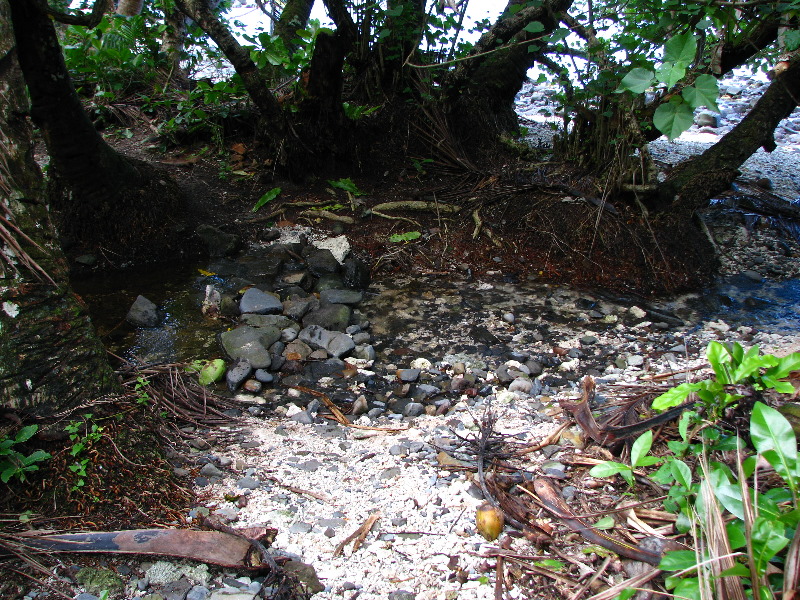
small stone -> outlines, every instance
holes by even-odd
[[[290,416],[290,420],[299,423],[309,425],[314,423],[314,417],[308,410],[302,410]]]
[[[360,395],[353,403],[351,411],[352,415],[356,416],[367,413],[369,410],[369,406],[367,400],[364,395]]]
[[[297,578],[312,595],[318,593],[326,589],[319,580],[313,566],[298,561],[290,560],[282,565],[283,569],[290,573],[294,574]]]
[[[627,366],[634,367],[641,367],[644,363],[644,358],[640,355],[631,355],[627,357],[626,362]]]
[[[200,470],[200,474],[207,477],[223,477],[223,472],[212,463],[206,463]]]
[[[741,274],[752,281],[757,282],[763,282],[763,278],[761,274],[756,271],[752,270],[744,270]]]
[[[289,529],[289,533],[298,533],[302,534],[309,533],[313,528],[313,524],[298,521],[291,525]]]
[[[403,416],[411,418],[419,416],[425,412],[425,407],[423,404],[416,402],[410,402],[403,408],[402,413]]]
[[[502,315],[502,319],[506,322],[512,325],[515,321],[515,316],[512,312],[507,312]]]
[[[203,586],[193,586],[189,591],[186,596],[186,600],[207,600],[211,593],[209,589]]]
[[[528,378],[519,377],[515,379],[510,383],[508,387],[508,391],[513,392],[519,392],[525,394],[529,394],[533,386],[532,381]]]
[[[646,311],[637,306],[633,306],[628,309],[629,314],[636,319],[644,319],[648,313]]]
[[[388,600],[415,600],[417,595],[412,592],[405,590],[396,590],[388,594]]]
[[[252,394],[257,394],[261,391],[263,386],[261,382],[255,379],[249,379],[243,384],[242,389],[243,391]]]
[[[418,380],[421,372],[420,369],[399,369],[396,371],[396,375],[399,380],[408,383],[412,383]]]
[[[566,469],[565,465],[559,462],[553,461],[547,461],[541,465],[542,470],[544,474],[550,477],[557,479],[566,479]]]
[[[247,476],[237,481],[235,485],[240,488],[245,489],[258,489],[262,485],[260,481],[252,477]]]

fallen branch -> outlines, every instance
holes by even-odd
[[[270,530],[260,527],[250,539],[242,534],[233,534],[217,531],[206,531],[179,529],[151,529],[63,534],[49,534],[41,535],[35,531],[13,536],[14,541],[31,553],[67,552],[72,553],[110,553],[156,555],[190,559],[225,567],[255,570],[264,568],[266,564],[250,542],[265,538]],[[0,557],[17,554],[0,540]]]
[[[352,553],[355,553],[363,542],[369,532],[377,521],[381,516],[380,510],[372,513],[362,525],[354,532],[337,545],[332,556],[335,557],[341,555],[346,545],[354,540]]]
[[[437,202],[417,201],[408,200],[410,201],[398,201],[382,203],[372,207],[372,211],[410,210],[415,211],[426,211],[442,213],[456,213],[460,211],[461,207]]]
[[[669,409],[665,412],[631,425],[617,426],[609,425],[608,423],[598,424],[591,412],[589,402],[594,397],[595,387],[594,381],[590,376],[586,376],[583,381],[581,398],[576,401],[563,399],[559,401],[561,407],[572,414],[576,421],[587,435],[602,445],[608,445],[624,439],[636,436],[659,425],[675,419],[695,405],[694,400]]]
[[[325,210],[306,210],[299,213],[303,216],[310,217],[319,217],[347,224],[354,224],[355,220],[351,217],[345,215],[341,215]]]
[[[548,479],[539,478],[534,481],[534,489],[543,507],[552,515],[565,523],[568,527],[582,536],[588,541],[599,545],[616,553],[621,556],[656,566],[661,562],[661,554],[619,540],[610,536],[586,523],[574,515],[553,484]],[[531,495],[530,491],[521,486],[521,490]]]

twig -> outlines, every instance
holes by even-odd
[[[381,516],[381,511],[374,511],[358,529],[338,544],[334,551],[333,556],[334,557],[341,555],[345,546],[352,541],[354,541],[352,553],[355,553],[363,542],[369,532],[377,521]]]

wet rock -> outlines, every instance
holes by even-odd
[[[233,392],[249,377],[252,372],[253,368],[250,362],[245,358],[238,358],[228,370],[226,374],[226,381],[228,389]]]
[[[158,326],[160,322],[160,318],[158,314],[157,306],[151,301],[143,296],[139,295],[130,308],[126,316],[126,320],[131,324],[137,327],[154,327]]]
[[[319,593],[325,589],[319,580],[313,566],[298,561],[290,560],[282,565],[284,570],[295,575],[297,578],[311,594]]]
[[[278,330],[270,328],[255,328],[248,326],[242,326],[232,330],[220,333],[219,340],[227,355],[234,359],[242,358],[248,360],[251,366],[256,369],[269,367],[273,361],[268,349],[279,338],[280,334]]]
[[[340,265],[333,254],[330,249],[315,249],[307,254],[306,259],[307,265],[310,272],[317,277],[322,277],[323,275],[336,273],[340,269]]]
[[[340,375],[346,366],[343,361],[337,358],[331,358],[322,362],[313,362],[306,366],[306,371],[312,380],[316,381],[324,377],[328,377]]]
[[[370,270],[368,265],[364,261],[352,256],[345,259],[343,265],[343,283],[347,288],[356,289],[366,289],[370,283]]]
[[[343,288],[344,284],[342,278],[339,274],[332,273],[321,276],[314,285],[314,291],[321,293],[321,292],[334,289],[339,290]]]
[[[299,330],[300,326],[293,320],[287,316],[276,314],[244,314],[241,319],[243,323],[258,328],[272,328],[280,330],[289,328]]]
[[[298,334],[297,340],[306,344],[314,349],[326,349],[331,340],[332,334],[324,327],[317,325],[309,325],[311,326],[304,327]]]
[[[349,306],[341,304],[329,304],[318,307],[319,308],[308,313],[303,317],[302,323],[304,327],[308,327],[312,325],[317,325],[327,330],[343,332],[349,324],[351,315],[351,310]]]
[[[508,387],[508,390],[512,392],[519,392],[525,394],[529,394],[534,386],[532,382],[529,378],[519,377],[511,382]]]
[[[333,357],[338,358],[346,356],[355,348],[355,344],[350,336],[344,333],[337,333],[332,335],[325,349]]]
[[[283,314],[294,321],[300,321],[303,317],[310,309],[311,307],[316,305],[316,299],[306,297],[304,298],[291,298],[283,301]]]
[[[217,257],[231,256],[236,253],[241,246],[241,238],[236,235],[226,233],[219,229],[210,225],[204,224],[197,227],[196,233],[206,245],[210,256]]]
[[[248,289],[243,295],[239,305],[241,313],[252,313],[264,315],[271,314],[280,314],[283,310],[283,305],[279,298],[274,295],[253,287]]]
[[[363,294],[359,291],[354,290],[332,289],[327,289],[320,292],[320,301],[330,304],[336,304],[355,305],[360,303],[363,299]]]

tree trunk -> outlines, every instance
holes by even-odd
[[[67,277],[66,261],[58,244],[55,228],[49,218],[43,181],[33,155],[32,129],[26,117],[28,109],[23,78],[15,55],[9,0],[0,0],[0,251],[17,266],[6,264],[0,272],[0,405],[42,414],[69,408],[103,394],[118,389],[118,383],[107,361],[105,352],[94,332],[86,308],[71,291]]]
[[[169,8],[164,11],[165,29],[162,37],[160,50],[166,54],[170,68],[165,86],[172,86],[180,88],[188,88],[189,78],[181,63],[187,31],[186,16],[180,11],[174,8]]]
[[[127,159],[112,149],[97,132],[83,109],[69,77],[51,18],[46,14],[44,0],[9,0],[19,61],[31,99],[31,116],[41,131],[51,159],[52,177],[66,190],[50,198],[58,214],[60,234],[70,241],[81,244],[86,251],[101,246],[120,254],[153,253],[158,246],[164,247],[171,236],[166,235],[180,201],[180,195],[173,181],[145,163]],[[153,245],[153,239],[162,241]]]
[[[472,139],[485,135],[485,130],[507,132],[516,129],[517,119],[514,110],[514,98],[527,77],[527,71],[536,63],[537,53],[528,50],[536,40],[553,32],[558,26],[561,15],[572,6],[572,0],[546,0],[534,7],[526,7],[513,14],[510,8],[514,5],[525,5],[524,0],[511,0],[503,14],[491,29],[482,36],[472,51],[473,58],[461,61],[445,81],[445,101],[451,113],[450,119],[453,130],[465,134]],[[535,21],[541,22],[544,30],[534,33],[526,31],[524,26]],[[484,127],[476,127],[478,114],[485,120]],[[508,44],[506,48],[494,51],[500,44]]]
[[[292,42],[297,38],[297,31],[303,29],[307,26],[314,2],[314,0],[287,0],[280,16],[279,20],[275,23],[274,34],[279,36],[287,49],[291,52],[297,49],[297,45]]]
[[[680,209],[695,210],[702,207],[715,195],[729,188],[734,179],[740,174],[738,169],[760,146],[769,152],[775,149],[774,131],[780,121],[790,115],[800,100],[800,52],[796,51],[787,64],[787,68],[774,77],[773,81],[748,114],[728,134],[698,157],[681,164],[667,180],[659,186],[659,197],[662,205]]]

